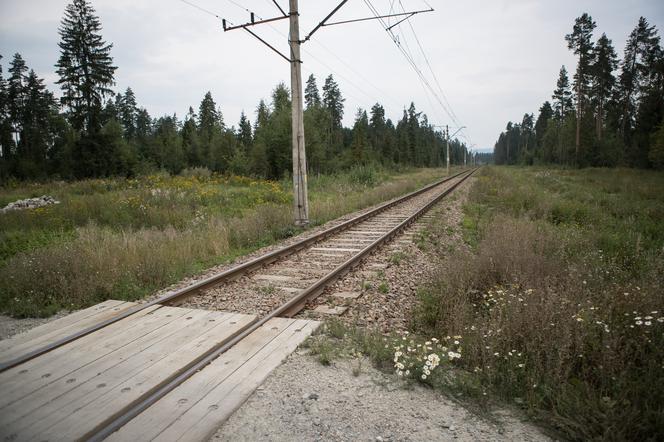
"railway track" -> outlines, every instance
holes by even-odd
[[[459,173],[377,207],[361,215],[285,247],[266,254],[196,283],[169,293],[153,301],[135,306],[110,318],[7,361],[0,362],[0,373],[104,328],[123,319],[160,305],[187,305],[202,308],[210,308],[256,314],[256,319],[239,328],[226,339],[175,373],[165,382],[143,396],[118,416],[114,416],[99,430],[87,436],[92,440],[103,440],[241,341],[274,318],[291,318],[306,308],[307,304],[321,294],[325,288],[360,264],[364,258],[408,227],[474,173],[475,169]]]

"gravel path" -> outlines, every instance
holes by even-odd
[[[508,410],[495,410],[490,421],[475,415],[456,403],[429,389],[417,385],[405,389],[403,383],[370,367],[369,362],[364,361],[359,376],[355,376],[348,360],[326,368],[310,357],[298,352],[273,372],[267,380],[250,398],[217,432],[211,440],[218,441],[434,441],[444,440],[481,441],[536,441],[551,440],[533,426],[520,421]]]

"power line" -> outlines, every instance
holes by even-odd
[[[221,20],[222,18],[217,14],[213,12],[198,5],[193,3],[186,0],[179,0],[179,1],[203,12],[216,18]]]
[[[398,36],[394,34],[391,27],[383,20],[379,18],[380,14],[373,5],[370,0],[364,0],[365,3],[374,15],[380,22],[382,26],[390,35],[393,42],[416,73],[421,81],[433,96],[449,117],[455,124],[460,125],[452,109],[444,104],[439,95],[433,88],[428,80],[424,75],[422,71],[417,65],[409,49],[407,51],[401,44]],[[407,45],[404,34],[403,36],[405,45]]]
[[[416,33],[411,21],[408,19],[408,24],[420,50],[422,54],[434,80],[444,100],[448,106],[452,114],[456,118],[454,119],[458,118],[448,100],[432,67],[428,57]],[[398,1],[403,11],[405,11],[404,7],[401,0]],[[454,121],[456,125],[459,124],[458,121]]]

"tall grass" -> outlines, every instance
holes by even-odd
[[[134,300],[213,265],[229,261],[241,254],[290,236],[299,231],[292,226],[289,184],[260,181],[241,177],[224,177],[192,171],[183,176],[158,175],[131,180],[109,179],[49,185],[35,185],[3,190],[15,199],[37,194],[50,193],[62,201],[61,205],[29,211],[0,214],[0,308],[3,313],[19,317],[49,315],[63,308],[81,308],[108,298]],[[370,172],[376,181],[371,184],[350,179],[349,174],[315,177],[311,180],[311,217],[315,225],[410,191],[441,176],[442,170],[426,169],[397,175],[384,172]]]
[[[632,170],[591,170],[571,171],[509,168],[486,168],[471,190],[464,226],[467,239],[473,246],[472,252],[458,252],[447,260],[441,273],[421,295],[422,302],[413,321],[416,329],[427,335],[463,335],[464,347],[462,364],[476,375],[478,390],[490,389],[501,397],[521,403],[535,416],[552,425],[574,440],[664,440],[664,222],[664,175]]]

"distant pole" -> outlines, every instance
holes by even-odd
[[[451,175],[450,174],[450,161],[449,142],[449,128],[447,124],[446,126],[446,158],[447,172],[447,176]]]
[[[467,159],[466,161],[467,155],[467,151],[468,150],[464,149],[464,167],[466,167],[467,163]]]
[[[290,27],[289,40],[290,48],[292,111],[292,150],[294,205],[294,221],[297,226],[304,226],[309,223],[308,204],[307,177],[303,112],[302,85],[299,28],[298,0],[290,0]]]

